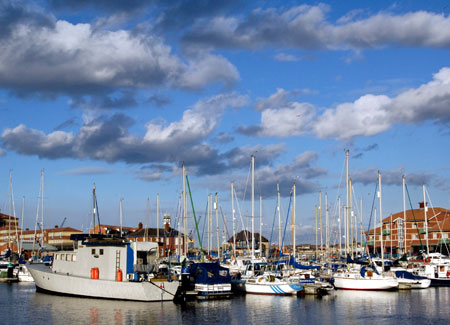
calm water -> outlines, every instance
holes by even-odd
[[[432,288],[421,290],[390,292],[369,292],[337,291],[320,299],[308,296],[302,298],[292,297],[259,296],[255,295],[237,296],[229,300],[202,302],[190,302],[183,306],[171,302],[157,303],[144,303],[65,297],[36,293],[34,284],[0,284],[0,324],[61,324],[65,323],[92,324],[194,324],[298,324],[409,324],[413,322],[417,324],[450,324],[450,288]]]

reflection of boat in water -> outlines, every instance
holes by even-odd
[[[60,252],[55,254],[52,267],[41,264],[29,264],[29,269],[35,281],[37,290],[52,293],[79,296],[127,300],[150,301],[156,301],[173,300],[179,286],[179,281],[165,278],[157,279],[152,272],[155,266],[151,263],[156,254],[157,243],[145,242],[129,242],[122,238],[83,234],[81,235],[72,235],[72,239],[78,243],[78,248],[73,252]]]

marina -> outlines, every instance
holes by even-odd
[[[450,46],[450,4],[446,1],[338,1],[174,0],[170,1],[50,0],[0,0],[0,324],[324,324],[446,324],[450,322],[450,150]]]

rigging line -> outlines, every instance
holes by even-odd
[[[426,193],[427,198],[428,196],[428,202],[429,200],[434,216],[430,218],[427,219],[430,220],[435,217],[442,212],[436,213],[435,212],[434,207],[433,205],[427,189],[425,189]],[[436,222],[438,226],[440,234],[441,234],[441,239],[443,234],[439,220],[436,219]],[[448,253],[449,249],[449,248],[446,241],[443,241],[445,247]],[[442,224],[444,224],[445,220],[443,217]]]
[[[414,221],[414,226],[415,224],[418,235],[419,240],[421,247],[422,252],[424,248],[421,238],[420,233],[416,219],[414,213],[414,211],[411,200],[408,188],[405,182],[405,187],[409,201]]]
[[[247,247],[250,247],[248,238],[247,229],[245,228],[243,220],[239,203],[239,199],[238,201],[236,190],[234,193],[238,209],[241,223],[243,231],[244,230],[245,230],[244,233],[247,245]]]
[[[227,225],[225,220],[225,216],[222,209],[222,206],[220,206],[220,210],[222,215],[223,223],[225,227],[227,238],[232,238],[229,235],[229,233]]]
[[[274,214],[272,227],[269,243],[269,253],[271,256],[271,251],[270,249],[272,241],[273,235],[273,231],[276,217],[278,204],[278,196],[277,198],[277,204],[275,208]]]
[[[375,188],[374,195],[369,220],[367,234],[364,234],[365,236],[366,241],[364,250],[368,252],[367,241],[368,243],[368,236],[370,229],[372,219],[374,208],[375,201],[378,188],[378,183],[375,184]],[[373,230],[374,242],[374,249],[375,247],[375,235],[376,237],[375,228],[376,228],[375,226]],[[376,216],[375,217],[376,219]]]
[[[341,171],[341,175],[339,179],[338,190],[335,197],[333,213],[333,222],[336,220],[334,220],[336,217],[337,211],[339,208],[337,203],[338,201],[338,199],[341,193],[340,191],[341,189],[344,177],[346,163],[346,159],[344,159],[343,162]],[[336,233],[335,240],[334,244],[335,243],[336,244],[338,233]]]
[[[279,256],[276,269],[276,274],[278,272],[278,268],[281,257],[282,250],[286,233],[286,229],[287,227],[290,210],[290,209],[292,202],[292,197],[293,193],[291,190],[289,204],[286,218],[284,230],[282,241],[279,253]],[[295,256],[294,257],[295,259]]]
[[[206,222],[208,218],[208,201],[207,199],[205,210],[205,216],[203,226],[201,239],[203,243],[204,236],[205,230],[205,228]]]

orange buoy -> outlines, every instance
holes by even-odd
[[[97,267],[93,268],[93,279],[99,279],[99,269],[100,268]]]
[[[122,270],[120,269],[118,269],[116,273],[116,281],[118,282],[122,282]]]
[[[91,268],[90,273],[90,278],[93,279],[94,279],[94,268]]]

